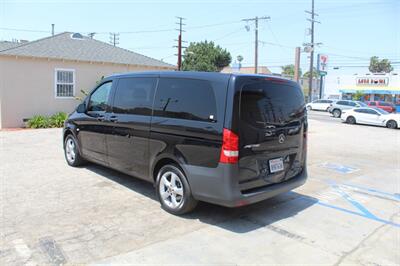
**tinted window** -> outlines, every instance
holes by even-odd
[[[240,116],[243,121],[254,126],[265,127],[265,124],[283,123],[288,122],[294,118],[302,116],[304,113],[304,98],[299,86],[294,86],[289,83],[283,82],[263,81],[246,84],[242,88],[240,110]]]
[[[123,78],[118,81],[118,85],[114,99],[113,110],[114,113],[134,114],[143,115],[151,115],[152,102],[153,102],[155,86],[156,82],[156,78]]]
[[[375,111],[381,114],[390,114],[386,111],[378,108],[374,108]]]
[[[391,106],[391,104],[384,102],[379,102],[379,105],[382,106]]]
[[[317,100],[313,101],[313,103],[322,103],[324,101],[320,100]]]
[[[347,102],[347,105],[352,106],[354,106],[354,108],[357,104],[354,102]]]
[[[347,105],[347,102],[345,101],[338,101],[337,104],[340,105]]]
[[[214,92],[209,82],[204,80],[186,79],[165,78],[161,78],[159,84],[156,95],[154,106],[154,114],[157,116],[169,117],[173,118],[204,121],[212,121],[217,119],[216,108],[216,102]]]
[[[376,103],[374,102],[370,102],[369,105],[372,106],[376,106]]]
[[[112,82],[107,82],[98,87],[91,95],[89,102],[88,109],[88,111],[105,111],[107,107],[108,100],[112,85]]]
[[[356,103],[363,107],[368,107],[368,105],[363,102],[359,101],[356,102]]]
[[[367,114],[372,114],[377,115],[378,114],[375,110],[369,109],[367,109],[365,110]]]
[[[355,109],[354,111],[358,113],[365,113],[365,109]]]

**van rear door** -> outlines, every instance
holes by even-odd
[[[285,181],[301,173],[305,166],[307,121],[303,94],[298,84],[288,80],[272,77],[238,76],[235,83],[236,91],[240,91],[239,104],[239,111],[234,113],[238,114],[239,152],[239,181],[242,191]]]

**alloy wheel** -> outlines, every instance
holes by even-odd
[[[183,202],[184,197],[184,193],[182,181],[180,177],[175,173],[171,171],[168,171],[162,174],[159,187],[159,193],[162,201],[169,207],[173,209],[176,209],[180,207],[180,206]]]
[[[70,163],[74,163],[74,162],[76,158],[76,146],[74,140],[72,138],[68,138],[68,141],[67,139],[66,144],[65,151],[67,159]]]

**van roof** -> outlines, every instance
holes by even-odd
[[[289,79],[277,76],[272,75],[258,74],[251,74],[231,73],[209,72],[185,71],[148,71],[144,72],[134,72],[115,74],[109,77],[119,78],[124,77],[131,77],[139,75],[158,75],[162,77],[178,77],[195,78],[222,79],[227,79],[230,77],[263,77],[270,78],[278,80],[287,81],[291,81]]]

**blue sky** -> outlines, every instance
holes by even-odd
[[[175,29],[177,20],[175,16],[187,17],[183,39],[189,42],[207,40],[211,40],[230,51],[234,59],[238,55],[243,55],[245,66],[254,64],[254,25],[250,23],[250,32],[246,31],[245,24],[241,19],[257,16],[271,16],[270,21],[259,21],[259,64],[268,66],[275,72],[280,72],[280,66],[294,62],[294,48],[310,41],[307,31],[310,24],[306,19],[308,15],[303,10],[310,10],[311,0],[269,0],[262,1],[242,0],[222,0],[212,1],[208,0],[140,1],[92,1],[88,0],[80,1],[36,1],[0,0],[0,40],[23,39],[32,40],[48,36],[51,29],[51,23],[55,23],[56,32],[70,31],[86,33],[97,32],[95,39],[109,42],[109,32],[120,32],[120,46],[176,65],[176,49],[171,46],[176,45],[177,33]],[[400,69],[400,0],[315,0],[315,11],[320,15],[316,18],[322,23],[316,25],[316,42],[324,43],[315,51],[329,55],[329,71],[349,74],[366,72],[370,56],[376,55],[382,58],[388,58],[395,62],[396,72]],[[308,61],[306,52],[301,54],[301,61],[303,72],[307,70]],[[132,32],[153,30],[162,32],[132,33]],[[340,70],[332,70],[333,66],[339,66]]]

